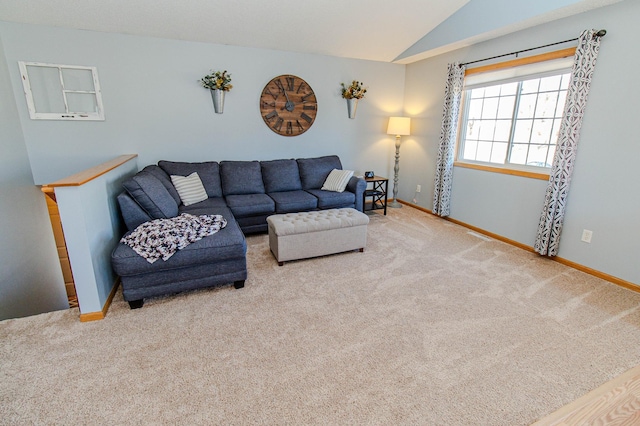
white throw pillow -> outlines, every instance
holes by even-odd
[[[333,169],[328,176],[325,181],[321,189],[324,190],[339,192],[343,192],[354,173],[354,171],[350,170],[343,170]]]
[[[194,172],[188,176],[171,175],[171,180],[179,195],[184,206],[187,206],[206,200],[208,197],[201,180],[197,172]]]

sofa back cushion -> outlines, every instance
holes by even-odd
[[[257,161],[222,161],[220,164],[220,174],[224,196],[233,195],[256,194],[265,194],[265,188],[263,183],[260,163]]]
[[[300,159],[297,160],[303,190],[304,189],[320,189],[323,185],[330,172],[334,169],[342,169],[342,165],[338,156],[332,155],[334,156],[327,156],[314,158]]]
[[[222,190],[219,167],[218,163],[213,161],[209,162],[181,162],[159,161],[158,164],[168,175],[187,176],[191,175],[193,172],[197,172],[202,182],[208,197],[222,197]]]
[[[165,187],[170,194],[176,201],[179,205],[181,203],[181,199],[168,174],[162,169],[156,165],[149,165],[142,170],[151,173],[154,177],[158,178]]]
[[[266,192],[269,193],[289,191],[301,190],[302,186],[297,162],[293,159],[288,160],[261,161],[262,176]]]
[[[174,217],[178,215],[178,205],[160,180],[147,171],[142,170],[122,183],[128,194],[154,219]]]

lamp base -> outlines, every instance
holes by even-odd
[[[388,203],[388,207],[395,208],[402,208],[403,206],[402,204],[398,202],[395,199]]]

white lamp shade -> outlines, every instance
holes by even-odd
[[[398,135],[410,135],[410,117],[390,117],[387,130],[387,134]]]

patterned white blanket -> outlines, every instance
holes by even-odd
[[[207,236],[214,234],[226,226],[227,222],[222,215],[204,215],[196,216],[185,212],[176,217],[167,219],[157,219],[141,224],[130,234],[122,238],[121,242],[129,246],[138,254],[146,259],[150,264],[161,258],[166,261],[177,251]]]

